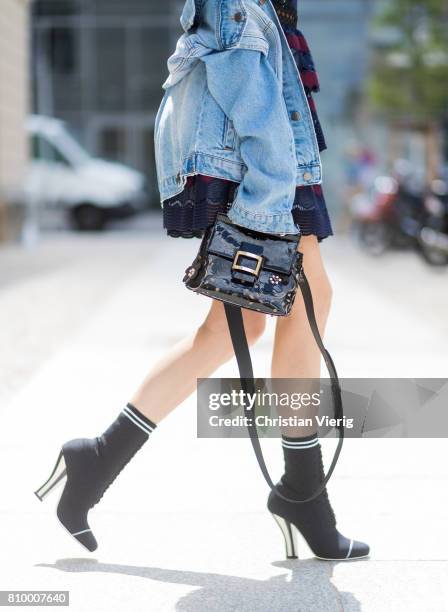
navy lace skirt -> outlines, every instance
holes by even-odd
[[[177,195],[163,201],[163,226],[170,237],[201,238],[205,229],[214,223],[216,216],[219,212],[227,213],[232,204],[238,183],[223,179],[199,175],[188,176],[184,190]],[[334,233],[333,232],[321,184],[308,186],[297,186],[292,212],[293,218],[302,235],[315,235],[319,242]],[[317,113],[312,94],[319,91],[319,83],[313,60],[306,40],[301,32],[291,26],[283,25],[285,34],[301,75],[313,120],[316,135],[320,152],[327,148],[322,128]]]

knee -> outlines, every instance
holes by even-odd
[[[249,344],[254,344],[263,334],[265,330],[266,326],[266,315],[253,311],[248,310],[244,310],[243,313],[244,325],[247,339]]]

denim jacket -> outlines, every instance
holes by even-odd
[[[180,19],[184,32],[177,41],[176,49],[168,60],[169,75],[163,85],[165,92],[156,116],[155,129],[155,148],[157,175],[161,201],[182,192],[188,175],[203,174],[239,182],[234,201],[228,214],[231,220],[244,227],[268,233],[300,233],[291,215],[296,185],[320,184],[322,172],[319,150],[309,106],[300,76],[275,10],[270,0],[187,0]]]

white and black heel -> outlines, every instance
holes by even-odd
[[[59,520],[63,527],[85,548],[90,551],[94,550],[97,546],[96,541],[87,522],[87,515],[88,509],[79,497],[80,488],[77,476],[82,472],[73,460],[73,454],[64,455],[64,448],[66,451],[71,448],[71,443],[63,445],[55,464],[55,465],[48,479],[34,493],[40,501],[44,500],[50,492],[54,490],[59,484],[64,483],[64,487],[59,500],[56,513]],[[85,447],[85,440],[80,447]],[[89,458],[92,465],[92,455]],[[84,467],[84,472],[86,471],[87,463]],[[70,467],[71,469],[69,475],[67,472]]]
[[[57,485],[61,484],[66,477],[67,471],[64,456],[62,450],[61,450],[52,472],[47,480],[34,492],[40,501],[43,501],[48,494],[53,490],[54,490]]]
[[[97,549],[98,544],[88,522],[89,511],[100,501],[105,492],[122,470],[147,440],[151,432],[156,428],[156,424],[151,421],[129,402],[102,435],[91,438],[76,438],[64,443],[50,477],[40,488],[35,491],[35,495],[42,501],[54,487],[65,479],[65,483],[57,507],[56,514],[61,524],[83,547],[91,552]]]
[[[283,535],[285,543],[285,550],[287,559],[298,559],[297,536],[296,529],[293,524],[281,517],[273,513],[271,513],[274,519],[278,525]]]
[[[87,550],[92,551],[97,548],[97,543],[88,523],[87,517],[89,509],[94,503],[98,494],[103,492],[103,483],[95,482],[99,475],[98,457],[96,439],[78,439],[65,443],[62,447],[50,477],[34,493],[41,501],[63,481],[64,487],[57,505],[56,514],[63,527]]]
[[[285,473],[270,493],[267,506],[282,531],[285,541],[287,558],[297,558],[297,538],[301,536],[315,557],[324,560],[332,561],[353,560],[367,557],[370,552],[369,546],[364,542],[348,538],[338,531],[335,514],[330,503],[326,487],[317,497],[303,503],[295,503],[289,500],[307,499],[320,487],[325,477],[321,448],[318,437],[314,434],[305,438],[298,439],[282,437],[282,443],[285,460]]]

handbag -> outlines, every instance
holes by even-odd
[[[268,471],[261,448],[253,411],[244,407],[248,431],[256,458],[266,482],[276,495],[291,503],[303,503],[313,500],[323,492],[334,470],[341,451],[344,437],[343,408],[339,379],[331,356],[324,346],[316,321],[311,291],[303,269],[303,256],[297,249],[301,234],[279,235],[255,231],[233,223],[225,214],[219,213],[214,224],[205,231],[197,256],[185,272],[183,281],[189,290],[222,301],[237,362],[243,391],[250,394],[255,392],[254,374],[241,309],[245,308],[276,316],[287,316],[290,312],[300,286],[310,327],[330,375],[332,400],[339,434],[338,443],[329,469],[318,489],[306,499],[291,499],[277,491]]]

